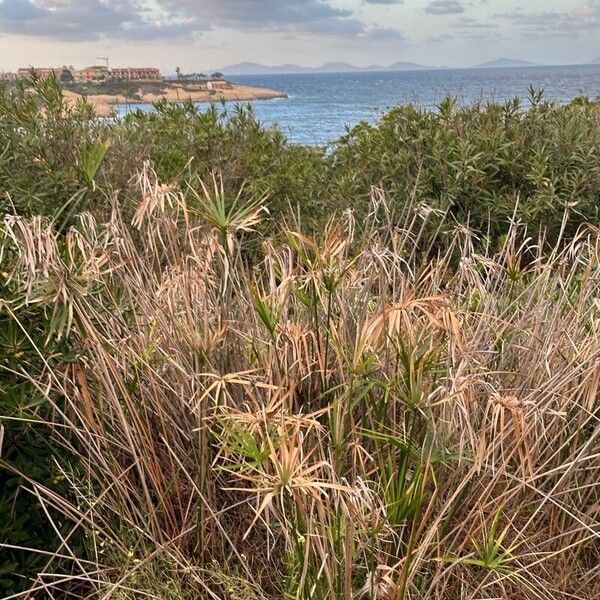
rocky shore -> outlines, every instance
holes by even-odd
[[[64,90],[65,98],[74,103],[83,97],[92,105],[99,117],[108,117],[116,115],[114,105],[119,104],[141,104],[152,103],[165,99],[170,102],[181,102],[189,100],[196,102],[242,101],[267,100],[281,98],[287,98],[287,93],[260,87],[253,87],[231,83],[228,88],[215,90],[207,90],[205,85],[182,83],[174,83],[172,84],[164,84],[160,90],[152,89],[146,90],[142,89],[133,96],[126,96],[119,94],[108,94],[102,93],[85,95],[69,90]]]

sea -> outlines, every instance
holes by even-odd
[[[519,96],[526,103],[530,86],[537,90],[544,90],[545,98],[564,104],[578,95],[585,95],[593,99],[600,98],[600,64],[587,65],[538,67],[460,69],[435,69],[393,72],[374,72],[244,75],[227,77],[233,82],[254,86],[261,86],[287,92],[289,98],[251,102],[257,117],[264,125],[277,127],[284,132],[292,144],[325,145],[332,143],[361,121],[374,123],[386,112],[396,105],[411,103],[434,112],[444,96],[453,95],[462,105],[480,100],[505,102]],[[152,105],[118,105],[120,116],[136,109],[151,111]]]

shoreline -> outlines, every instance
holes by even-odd
[[[174,103],[189,101],[210,103],[217,102],[239,102],[259,100],[268,100],[284,98],[289,98],[287,93],[266,88],[235,84],[231,84],[230,89],[208,90],[204,87],[184,84],[169,84],[169,87],[159,92],[142,92],[134,97],[129,97],[119,94],[93,94],[87,95],[68,90],[63,91],[65,97],[69,102],[74,104],[84,97],[90,105],[92,105],[98,117],[112,117],[116,115],[115,104],[152,104],[164,99]]]

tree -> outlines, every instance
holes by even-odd
[[[181,69],[178,65],[178,67],[176,67],[175,71],[177,75],[177,79],[182,79],[182,76]]]
[[[60,73],[59,79],[61,83],[73,83],[75,80],[71,68],[64,66],[63,66]]]
[[[211,75],[211,77],[214,79],[223,79],[223,74],[220,72],[216,72]]]

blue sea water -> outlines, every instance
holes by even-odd
[[[480,69],[453,69],[394,72],[373,72],[230,76],[231,81],[254,86],[262,86],[287,92],[290,98],[265,101],[256,101],[252,103],[259,119],[266,125],[277,125],[293,143],[312,144],[325,144],[336,140],[349,128],[362,121],[375,122],[379,116],[398,104],[411,103],[433,110],[447,94],[456,96],[461,103],[471,103],[479,99],[503,101],[518,97],[527,99],[529,85],[537,89],[544,89],[546,98],[560,102],[566,102],[582,93],[594,99],[600,96],[600,65]],[[118,108],[121,115],[134,108],[152,110],[151,105],[126,106],[122,105]]]

